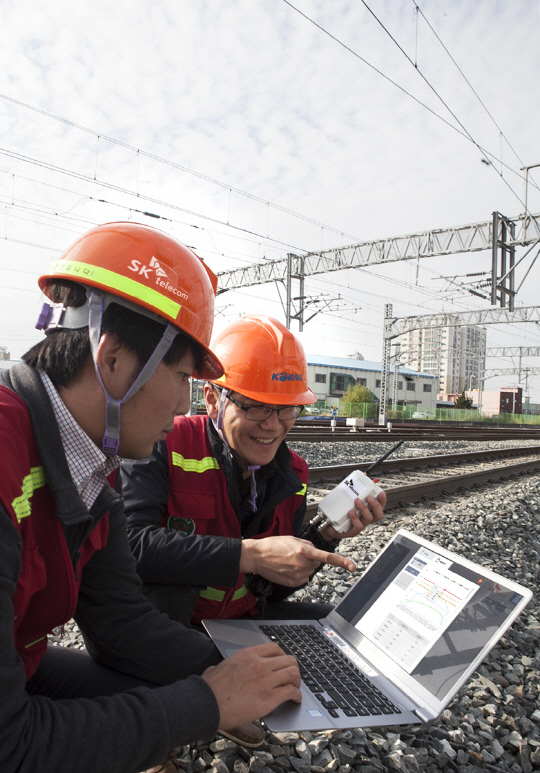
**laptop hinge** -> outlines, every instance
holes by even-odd
[[[433,713],[429,713],[424,709],[419,707],[414,709],[413,713],[418,716],[421,721],[426,724],[433,721],[434,718]]]

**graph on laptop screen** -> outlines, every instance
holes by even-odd
[[[337,608],[336,612],[376,645],[408,674],[438,699],[442,699],[454,686],[475,657],[491,639],[521,599],[521,595],[482,574],[437,553],[435,549],[422,547],[401,534],[384,552]]]

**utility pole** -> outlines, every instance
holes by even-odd
[[[530,368],[526,367],[524,368],[525,380],[525,399],[527,408],[524,412],[522,406],[522,412],[529,414],[530,403],[529,398],[529,388],[528,384]]]
[[[540,167],[540,163],[523,167],[521,169],[524,173],[524,183],[523,206],[523,239],[526,235],[527,221],[528,208],[527,204],[528,196],[528,176],[529,170]]]
[[[286,310],[285,308],[286,320],[285,325],[290,331],[291,325],[291,305],[292,299],[291,300],[292,291],[291,293],[292,277],[292,264],[293,254],[288,252],[287,257],[286,285]]]
[[[478,395],[477,408],[480,420],[482,415],[482,403],[484,383],[484,371],[481,371],[479,375],[479,391]]]
[[[305,287],[304,259],[301,255],[300,262],[299,282],[300,300],[300,308],[298,313],[299,327],[299,332],[303,332],[304,318],[304,309]]]
[[[401,349],[400,343],[395,343],[394,368],[393,391],[393,395],[392,406],[394,411],[397,411],[398,399],[398,389],[399,367],[399,361]]]
[[[304,267],[304,260],[303,256],[298,256],[292,253],[287,253],[287,260],[286,283],[286,306],[285,310],[286,322],[286,326],[290,331],[292,319],[297,319],[299,323],[299,331],[302,332],[304,323],[305,280]],[[299,296],[293,299],[292,296],[292,282],[293,278],[299,280]],[[293,314],[292,312],[293,300],[299,300],[299,311]],[[298,262],[298,273],[294,273],[294,268],[293,264],[295,260]]]
[[[515,239],[515,223],[495,210],[492,215],[492,266],[491,289],[491,306],[497,306],[497,300],[502,308],[508,307],[510,312],[514,312],[515,284],[515,247],[513,243]],[[500,275],[498,274],[499,254],[500,247]],[[500,224],[500,240],[498,237],[499,229]],[[507,269],[507,257],[509,265]]]
[[[383,351],[381,367],[381,383],[378,422],[379,426],[386,426],[390,366],[391,338],[392,326],[395,321],[392,317],[393,308],[392,304],[385,304],[384,323]]]
[[[305,295],[305,275],[304,256],[299,256],[288,252],[285,281],[282,276],[279,281],[285,283],[286,297],[284,308],[286,326],[290,331],[292,321],[297,320],[299,324],[299,332],[303,331],[305,325],[315,316],[325,310],[336,311],[345,303],[340,295],[326,299],[320,294],[316,297],[309,297]],[[299,280],[299,296],[292,296],[292,288],[293,280]],[[306,310],[316,310],[306,320]]]

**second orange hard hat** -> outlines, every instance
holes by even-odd
[[[283,324],[274,318],[263,315],[247,315],[229,325],[214,337],[211,346],[213,352],[221,362],[225,372],[222,377],[212,381],[217,385],[264,403],[279,405],[302,405],[315,403],[317,399],[307,383],[307,366],[305,354],[301,343]]]

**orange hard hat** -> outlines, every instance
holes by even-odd
[[[80,237],[53,265],[50,272],[38,278],[40,289],[50,298],[48,287],[51,279],[62,278],[100,289],[121,299],[152,312],[151,316],[173,324],[200,344],[203,350],[203,378],[217,378],[223,371],[221,364],[209,348],[214,316],[214,306],[217,278],[203,262],[188,248],[167,234],[149,226],[131,222],[117,222],[97,226]]]
[[[217,385],[264,403],[279,405],[301,405],[314,403],[317,399],[307,384],[307,366],[305,354],[301,343],[285,326],[276,319],[263,315],[248,315],[228,325],[213,338],[212,349],[222,363],[225,372],[222,377],[212,381]]]

